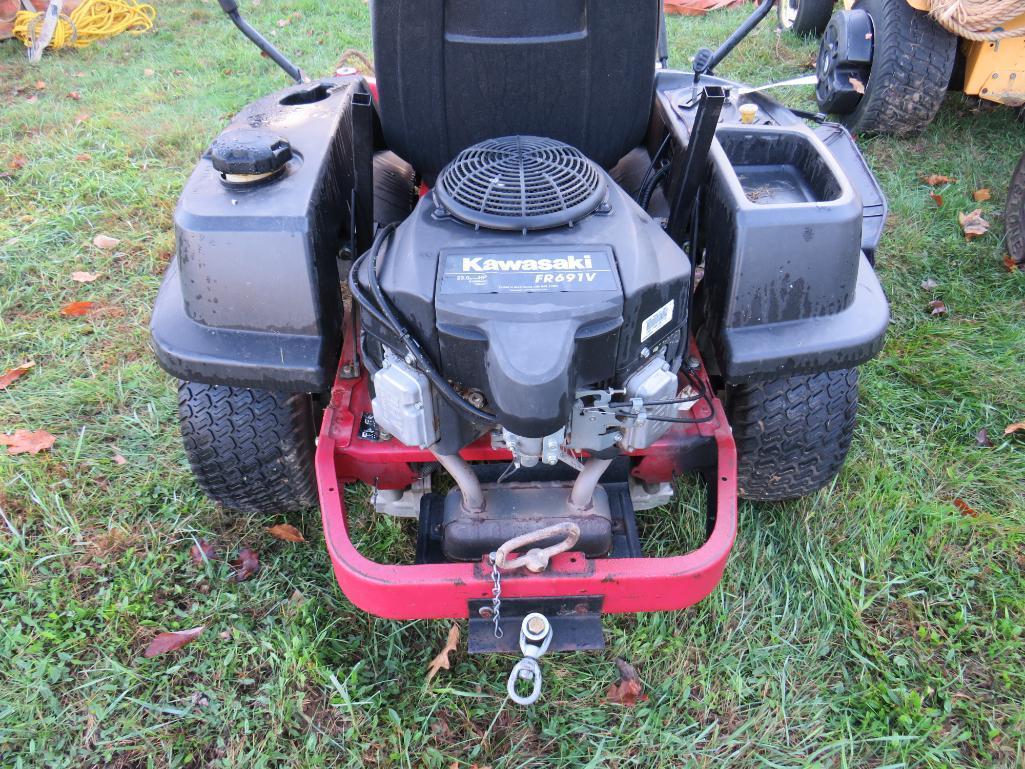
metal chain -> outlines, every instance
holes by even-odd
[[[494,625],[494,636],[499,639],[503,637],[504,633],[499,624],[500,617],[501,597],[501,583],[500,572],[497,565],[496,552],[491,552],[489,557],[492,567],[491,577],[493,582],[492,617]]]

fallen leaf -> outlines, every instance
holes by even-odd
[[[77,101],[81,99],[81,94],[77,91],[71,91],[66,95],[71,99]]]
[[[101,307],[98,303],[90,301],[76,301],[68,304],[61,308],[60,314],[66,317],[78,317],[87,315],[93,313]]]
[[[940,186],[940,185],[957,183],[958,179],[938,174],[929,174],[931,175],[922,176],[922,181],[929,186]]]
[[[990,225],[988,221],[983,218],[981,209],[977,209],[967,214],[959,212],[958,216],[959,222],[965,235],[968,240],[984,235],[988,232]]]
[[[978,513],[970,505],[960,498],[955,498],[953,502],[954,506],[964,515],[972,517],[978,517]]]
[[[977,190],[973,192],[973,197],[976,202],[983,202],[987,201],[991,199],[991,194],[989,188],[983,188]]]
[[[144,658],[149,658],[180,649],[193,641],[205,630],[205,626],[199,626],[188,630],[165,632],[158,634],[149,644],[143,654]]]
[[[942,208],[944,203],[943,195],[936,193],[930,193],[930,196],[936,204],[938,208]]]
[[[92,241],[95,246],[102,249],[111,249],[117,246],[120,242],[120,240],[111,236],[102,233],[96,235]]]
[[[234,581],[239,582],[246,581],[257,574],[260,569],[260,565],[257,552],[249,548],[243,548],[238,553],[238,558],[230,562],[230,566],[234,569]]]
[[[217,554],[216,547],[205,539],[200,537],[193,545],[190,550],[190,556],[194,563],[198,565],[202,565],[217,558]]]
[[[6,371],[6,372],[0,375],[0,390],[4,390],[14,382],[28,372],[35,365],[33,361],[28,361]]]
[[[1008,272],[1016,272],[1019,268],[1018,264],[1008,255],[1005,254],[1003,258],[1003,262]]]
[[[1025,431],[1025,422],[1017,422],[1009,425],[1005,428],[1004,435],[1009,435],[1024,431]]]
[[[282,18],[284,19],[279,19],[277,22],[277,27],[282,28],[290,24],[290,19],[286,18]]]
[[[99,274],[86,271],[75,271],[71,273],[71,279],[76,282],[83,283],[87,283],[95,281],[99,276]]]
[[[38,90],[45,90],[47,86],[46,82],[42,80],[37,80],[34,87]]]
[[[82,112],[75,116],[74,123],[78,125],[86,121],[90,118],[90,114]]]
[[[927,278],[921,282],[921,288],[927,291],[935,290],[938,286],[938,282],[931,278]]]
[[[976,435],[976,444],[980,447],[992,447],[993,443],[989,437],[987,428],[981,428]]]
[[[849,77],[849,82],[852,87],[857,93],[861,94],[865,94],[865,85],[858,79],[853,77]]]
[[[937,300],[933,300],[927,305],[930,310],[930,314],[934,316],[945,315],[947,314],[948,310],[944,302]]]
[[[151,77],[155,75],[155,70],[154,70],[150,68],[146,68],[143,72],[144,76],[149,77]]]
[[[609,703],[633,706],[638,702],[647,700],[648,696],[643,693],[643,685],[634,667],[622,658],[617,658],[616,662],[620,675],[620,679],[608,689],[606,699]]]
[[[28,158],[23,154],[15,154],[8,163],[8,168],[15,171],[20,170],[27,164]]]
[[[287,523],[285,524],[278,524],[267,528],[266,531],[274,537],[280,540],[297,543],[306,541],[301,532],[295,527]]]
[[[0,445],[6,445],[8,455],[14,455],[25,453],[36,454],[41,451],[51,449],[57,437],[44,430],[37,430],[31,431],[23,429],[17,429],[11,435],[0,434]]]
[[[115,464],[120,466],[126,464],[127,462],[126,458],[119,453],[115,453],[112,458]]]
[[[449,630],[446,644],[442,649],[429,664],[426,678],[426,682],[430,683],[440,669],[450,669],[450,663],[449,654],[457,649],[460,638],[460,631],[458,625],[453,624]]]
[[[36,94],[32,94],[26,98],[26,102],[31,103],[36,103],[38,100],[38,95]]]
[[[74,157],[76,161],[85,162],[92,160],[92,156],[87,153],[80,153]]]

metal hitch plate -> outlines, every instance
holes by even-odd
[[[492,603],[490,599],[469,601],[468,649],[470,654],[491,653],[520,653],[519,632],[523,618],[533,612],[542,613],[552,625],[552,640],[548,651],[568,651],[599,650],[605,647],[601,620],[602,596],[574,596],[554,598],[510,598],[502,600],[499,625],[503,631],[502,638],[496,638],[491,612]]]

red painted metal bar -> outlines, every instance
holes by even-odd
[[[359,479],[382,488],[403,488],[416,476],[408,463],[432,461],[432,454],[390,441],[367,441],[359,438],[359,419],[370,405],[363,377],[356,379],[338,379],[324,420],[315,460],[325,536],[338,583],[352,603],[373,614],[398,619],[467,617],[468,601],[491,597],[490,571],[483,562],[409,565],[379,564],[360,554],[351,541],[346,519],[343,491],[345,484]],[[720,403],[714,399],[714,420],[698,425],[675,425],[662,439],[643,452],[638,469],[648,463],[648,472],[637,473],[653,481],[688,469],[677,464],[679,449],[698,435],[715,442],[717,456],[715,525],[705,544],[690,553],[666,558],[589,559],[573,551],[556,556],[544,574],[503,573],[503,598],[579,595],[603,595],[605,613],[618,613],[678,609],[691,605],[709,595],[720,579],[737,530],[736,455],[732,434]],[[467,461],[510,460],[510,453],[493,449],[486,437],[459,452]],[[698,402],[692,412],[696,417],[707,413],[707,405]]]

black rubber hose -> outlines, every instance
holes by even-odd
[[[638,202],[642,209],[646,210],[650,202],[652,196],[660,181],[667,175],[671,168],[672,163],[667,163],[659,168],[642,189],[640,190]]]
[[[437,370],[417,341],[402,324],[381,287],[377,275],[377,258],[384,240],[395,230],[396,224],[392,223],[384,227],[379,231],[367,253],[359,261],[368,260],[368,280],[373,297],[380,315],[371,310],[372,314],[398,336],[419,367],[443,397],[452,405],[475,421],[490,424],[498,422],[495,415],[477,408],[463,399],[443,376]],[[349,286],[356,285],[359,297],[365,299],[358,290],[358,285],[354,279]],[[361,307],[366,309],[368,305],[361,303]],[[361,301],[354,292],[354,299]]]

